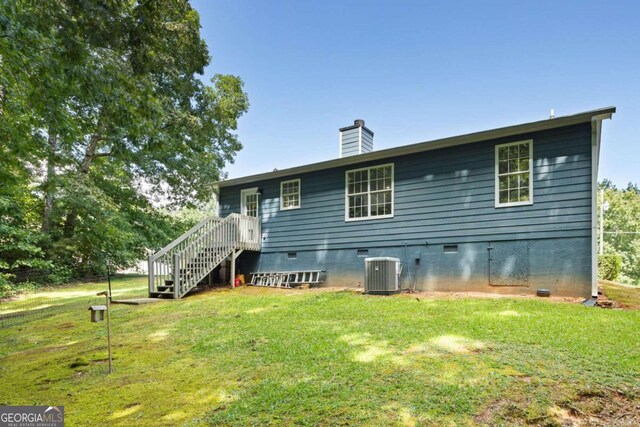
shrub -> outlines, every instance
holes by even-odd
[[[50,269],[46,278],[49,285],[57,285],[64,284],[70,282],[73,276],[73,272],[71,268],[65,265],[57,265]]]
[[[598,275],[600,279],[609,280],[613,281],[617,279],[621,272],[622,268],[622,257],[617,254],[606,254],[598,256]]]
[[[14,290],[9,280],[11,276],[11,275],[4,273],[0,272],[0,298],[6,298],[11,296],[14,294]]]

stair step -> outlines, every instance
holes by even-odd
[[[150,292],[150,297],[155,298],[173,298],[173,293],[172,291],[170,292]]]

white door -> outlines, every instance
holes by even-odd
[[[259,217],[259,198],[258,187],[241,190],[241,214],[254,217]]]
[[[241,215],[244,215],[254,217],[259,217],[259,192],[257,187],[241,190]],[[253,242],[260,237],[257,236],[258,230],[254,229],[254,225],[248,224],[240,228],[240,238],[242,242]]]

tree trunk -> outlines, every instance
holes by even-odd
[[[6,95],[6,91],[4,87],[5,86],[0,85],[0,115],[4,114],[4,106]],[[1,54],[0,56],[0,64],[1,62]]]
[[[80,165],[79,172],[79,176],[82,177],[88,173],[93,160],[96,156],[96,151],[99,141],[102,139],[99,133],[94,133],[91,137],[88,145],[85,151],[84,157]],[[70,237],[74,234],[78,213],[77,209],[72,207],[68,213],[65,220],[63,231],[64,237]]]
[[[45,182],[43,188],[45,194],[44,199],[44,208],[41,229],[42,234],[48,234],[51,227],[51,214],[53,210],[54,203],[55,183],[55,158],[58,147],[58,139],[57,135],[50,133],[48,137],[48,142],[50,150],[47,161],[47,168]]]

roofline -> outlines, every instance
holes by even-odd
[[[220,181],[213,184],[214,188],[226,187],[310,172],[361,163],[393,157],[438,149],[453,146],[512,136],[520,134],[547,130],[596,120],[609,119],[616,111],[616,107],[611,106],[594,110],[532,122],[477,132],[417,143],[351,156],[324,161],[275,171]]]

